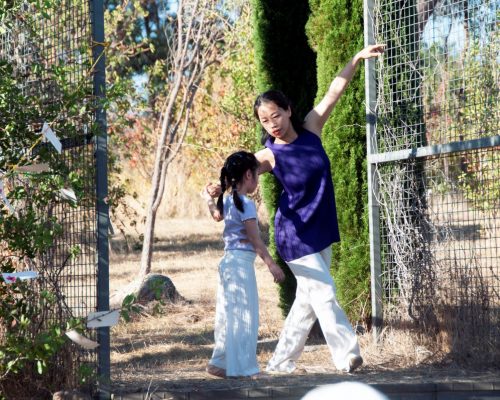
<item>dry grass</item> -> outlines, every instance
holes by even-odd
[[[221,238],[222,226],[204,218],[159,220],[152,271],[168,276],[186,301],[161,307],[161,313],[145,312],[128,323],[121,323],[112,329],[112,378],[117,388],[132,390],[149,386],[192,387],[194,381],[202,381],[204,389],[209,385],[235,385],[234,380],[222,381],[208,377],[204,370],[212,351],[213,341],[213,324],[215,309],[215,296],[217,281],[217,266],[223,247]],[[390,379],[389,374],[399,371],[426,374],[432,373],[434,378],[440,374],[450,374],[450,369],[442,370],[447,355],[423,337],[412,334],[408,329],[384,330],[381,343],[375,345],[369,332],[359,337],[365,364],[357,375],[357,379]],[[277,290],[265,265],[257,258],[256,271],[259,293],[260,319],[258,355],[259,364],[263,367],[272,354],[283,323],[279,308]],[[306,369],[308,382],[315,377],[326,376],[342,376],[334,369],[326,345],[319,343],[309,343],[299,361],[299,367]],[[139,250],[127,254],[115,249],[123,249],[119,238],[115,238],[110,274],[112,290],[122,287],[132,280],[139,264],[140,254]]]
[[[217,264],[222,254],[221,225],[206,219],[176,219],[161,221],[158,226],[156,248],[152,271],[166,275],[172,280],[178,291],[187,301],[179,304],[168,304],[162,308],[162,313],[155,315],[145,314],[128,324],[122,323],[113,329],[112,358],[114,369],[114,377],[121,381],[138,375],[150,374],[152,368],[169,380],[176,379],[180,375],[189,376],[204,375],[204,368],[211,354],[213,343],[213,324],[215,309],[215,298],[217,283]],[[260,323],[259,336],[263,342],[259,359],[264,363],[269,357],[282,324],[282,319],[277,305],[278,299],[276,290],[266,266],[259,259],[256,263],[256,272],[259,290],[260,308]],[[138,268],[140,252],[129,254],[121,254],[116,251],[112,258],[110,274],[112,291],[124,286],[133,278],[134,271]],[[113,246],[120,248],[118,241]]]

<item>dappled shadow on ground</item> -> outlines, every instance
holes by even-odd
[[[148,333],[145,337],[143,341],[134,340],[132,343],[128,338],[123,337],[114,339],[111,350],[120,353],[127,353],[144,349],[153,346],[164,345],[166,341],[165,335],[159,334],[152,334]],[[169,334],[168,339],[169,343],[188,343],[195,348],[195,346],[212,345],[214,334],[213,330],[208,330],[202,333],[188,334],[181,332],[177,334]]]
[[[136,368],[142,364],[144,369],[152,371],[150,375],[148,374],[147,379],[153,378],[155,377],[154,368],[162,364],[167,364],[172,360],[181,357],[185,360],[188,360],[198,358],[205,360],[209,359],[212,353],[212,348],[208,346],[200,346],[202,347],[188,349],[184,348],[180,349],[176,347],[162,351],[158,350],[153,353],[144,353],[138,354],[124,361],[115,362],[113,365],[114,368],[120,369],[129,367],[131,365],[135,365]]]
[[[155,238],[153,248],[153,252],[182,252],[183,255],[188,255],[207,250],[222,250],[224,245],[222,239],[214,236],[213,234],[190,234],[171,237],[166,238],[162,237]],[[131,239],[127,242],[124,238],[114,238],[109,242],[114,256],[119,257],[122,255],[129,257],[140,256],[142,248],[142,243],[137,239]]]

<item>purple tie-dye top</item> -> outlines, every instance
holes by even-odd
[[[265,146],[273,152],[275,160],[275,165],[272,172],[281,183],[284,189],[281,195],[275,219],[275,237],[277,248],[281,256],[286,262],[321,251],[333,243],[340,241],[333,184],[330,168],[330,163],[319,137],[311,132],[303,130],[294,142],[287,144],[274,144],[274,140],[268,139]]]

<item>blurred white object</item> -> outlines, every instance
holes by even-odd
[[[366,384],[358,382],[343,382],[335,384],[331,384],[320,386],[308,392],[301,400],[389,400],[388,397],[377,390]]]
[[[59,139],[52,129],[50,127],[47,122],[44,122],[41,133],[44,137],[45,139],[51,143],[58,153],[62,153],[62,145]]]
[[[4,189],[4,185],[3,180],[0,180],[0,198],[5,205],[6,205],[12,215],[15,211],[15,210],[9,201],[5,194]]]
[[[68,200],[74,203],[78,202],[77,201],[77,199],[76,195],[72,189],[61,188],[59,193],[63,199]]]
[[[87,320],[87,328],[91,328],[108,327],[116,325],[118,323],[120,315],[120,310],[112,310],[106,311],[93,312],[88,315]]]
[[[75,330],[72,330],[65,332],[66,336],[72,340],[72,341],[86,349],[91,350],[92,350],[99,346],[99,344],[98,343],[87,338],[76,331]]]
[[[2,273],[2,276],[6,284],[7,283],[14,283],[18,280],[24,280],[33,279],[37,277],[38,273],[34,271],[24,271],[24,272]]]

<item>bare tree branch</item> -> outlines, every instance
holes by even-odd
[[[166,95],[160,108],[160,114],[156,130],[158,137],[152,180],[151,194],[146,216],[146,223],[144,235],[141,263],[138,279],[142,281],[151,270],[152,249],[156,215],[158,209],[161,203],[165,187],[165,181],[169,165],[179,153],[188,132],[189,121],[192,114],[193,101],[206,71],[212,64],[218,62],[224,53],[226,34],[229,42],[233,40],[228,35],[231,23],[224,14],[216,0],[179,0],[176,15],[172,17],[172,24],[164,29],[169,31],[164,34],[168,38],[169,59],[165,60],[169,70],[165,84]]]

